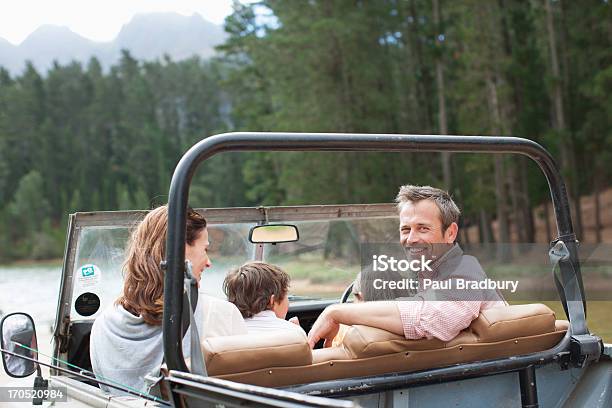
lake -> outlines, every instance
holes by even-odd
[[[61,268],[59,264],[54,266],[46,265],[37,265],[8,267],[4,266],[0,267],[0,310],[2,314],[14,312],[24,312],[30,314],[34,319],[36,327],[40,353],[51,355],[52,351],[51,340],[59,293],[61,276]],[[0,369],[0,386],[6,386],[10,384],[16,386],[32,386],[33,376],[22,379],[14,379],[5,374],[3,369]],[[50,359],[41,355],[39,360],[49,363]],[[48,370],[43,367],[44,376],[48,376]]]
[[[60,287],[61,273],[61,265],[52,266],[46,265],[32,265],[28,266],[0,267],[0,310],[5,314],[18,311],[28,313],[34,318],[37,331],[50,331],[54,323]]]

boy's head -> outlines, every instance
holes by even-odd
[[[262,262],[249,262],[229,272],[224,281],[223,286],[224,291],[230,302],[236,305],[244,318],[249,318],[258,313],[265,310],[272,310],[278,318],[285,318],[288,308],[288,301],[287,297],[290,279],[288,274],[278,266]]]

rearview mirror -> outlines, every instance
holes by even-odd
[[[32,317],[25,313],[12,313],[5,316],[0,323],[0,347],[4,350],[26,357],[37,360],[39,354],[35,351],[38,347],[35,327]],[[36,363],[32,361],[24,359],[18,356],[9,354],[2,351],[2,359],[5,372],[12,377],[20,378],[30,376],[36,369]]]
[[[298,229],[295,225],[283,224],[275,224],[273,225],[262,225],[251,228],[249,235],[249,241],[256,244],[269,243],[273,244],[287,242],[293,242],[298,241],[299,237]]]

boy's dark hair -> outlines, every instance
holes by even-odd
[[[290,279],[289,275],[278,266],[262,262],[248,262],[240,267],[232,270],[228,273],[224,280],[223,289],[228,299],[228,301],[236,305],[244,318],[249,318],[262,311],[267,310],[271,296],[274,295],[276,303],[287,295]]]

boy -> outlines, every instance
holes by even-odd
[[[289,305],[288,296],[288,290],[290,279],[289,275],[278,266],[262,262],[249,262],[229,272],[224,281],[223,285],[224,291],[228,298],[228,301],[236,305],[244,318],[249,334],[282,330],[297,330],[306,335],[295,316],[289,321],[285,320]]]

